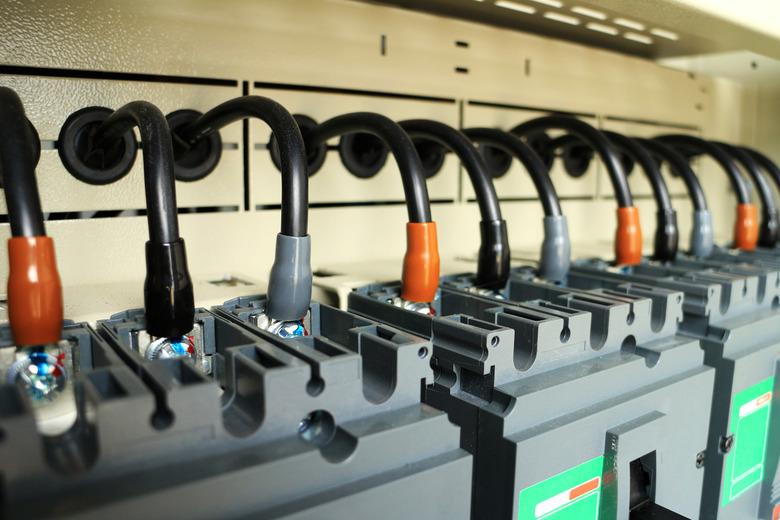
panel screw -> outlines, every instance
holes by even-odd
[[[726,437],[721,437],[720,444],[720,451],[725,454],[729,452],[732,448],[734,443],[734,434]]]
[[[704,465],[705,461],[706,451],[702,451],[697,454],[696,459],[696,468],[702,468]]]

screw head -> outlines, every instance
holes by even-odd
[[[703,467],[705,463],[706,453],[705,451],[702,451],[697,454],[696,459],[696,468],[701,468]]]
[[[733,448],[734,440],[734,434],[726,437],[721,437],[720,444],[720,451],[725,454],[729,452]]]

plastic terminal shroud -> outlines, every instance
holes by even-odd
[[[436,318],[414,312],[386,303],[398,295],[398,283],[374,284],[357,289],[349,297],[349,309],[433,341],[435,358],[446,358],[460,366],[484,375],[494,370],[493,382],[496,386],[518,378],[521,373],[525,377],[600,356],[620,352],[629,337],[638,344],[674,336],[682,313],[682,299],[679,293],[637,286],[608,290],[585,291],[560,289],[551,284],[537,283],[538,291],[519,303],[470,292],[467,288],[473,287],[473,275],[443,277],[439,297],[433,302]],[[496,344],[512,343],[510,360],[497,361],[492,353]]]
[[[420,385],[432,381],[429,342],[324,305],[311,305],[311,336],[285,340],[254,329],[241,318],[265,305],[264,296],[235,299],[211,312],[199,308],[195,321],[203,326],[206,348],[214,350],[214,379],[205,376],[188,359],[147,360],[131,348],[134,332],[146,330],[142,309],[123,312],[99,323],[98,334],[81,325],[82,366],[75,384],[79,417],[72,431],[61,439],[40,439],[31,409],[15,385],[0,384],[0,395],[7,406],[0,408],[0,423],[5,434],[0,450],[4,463],[0,471],[6,513],[21,511],[39,517],[89,511],[96,507],[120,508],[128,493],[146,494],[151,491],[137,479],[137,471],[155,471],[156,489],[193,490],[210,478],[228,478],[235,471],[267,476],[266,461],[284,465],[290,456],[313,471],[303,471],[298,492],[304,496],[325,485],[337,487],[350,478],[363,478],[398,467],[413,475],[415,462],[441,456],[457,461],[467,456],[459,447],[458,434],[442,412],[420,404]],[[380,462],[354,453],[358,443],[373,453],[390,437],[408,448],[402,456]],[[333,432],[329,438],[307,437],[300,433],[303,423],[319,420]],[[256,511],[276,502],[272,492],[259,491],[252,500]],[[413,439],[422,434],[440,439],[436,446],[416,445]],[[89,488],[88,498],[74,502],[66,498]],[[8,328],[0,328],[0,340],[10,343]],[[248,502],[239,500],[229,507],[246,507]],[[356,475],[356,466],[369,473]],[[186,468],[201,467],[194,474]],[[65,337],[75,336],[66,328]],[[258,444],[272,448],[258,450]]]
[[[631,271],[615,272],[607,270],[601,262],[583,261],[573,266],[569,279],[569,284],[587,288],[603,287],[611,288],[628,283],[641,283],[683,292],[685,296],[683,308],[687,318],[683,321],[684,328],[698,334],[704,334],[709,326],[721,323],[727,320],[754,312],[772,308],[774,302],[778,296],[777,278],[776,273],[767,272],[759,273],[743,273],[739,267],[720,269],[707,269],[645,264],[633,267]]]
[[[545,300],[573,309],[590,312],[592,316],[590,339],[593,348],[609,351],[623,344],[629,336],[638,344],[674,335],[682,318],[682,296],[679,292],[637,283],[617,284],[608,288],[586,288],[553,284],[537,279],[530,267],[513,268],[509,282],[502,293],[502,299],[482,295],[494,301],[513,302],[525,302],[531,300]],[[451,289],[469,290],[473,283],[471,275],[465,274],[443,277],[442,285]]]

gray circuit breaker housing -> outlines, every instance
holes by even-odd
[[[714,370],[705,366],[698,340],[675,335],[682,313],[682,293],[656,290],[652,299],[622,291],[565,291],[523,303],[514,303],[442,285],[434,303],[435,318],[386,303],[397,296],[401,286],[392,283],[366,286],[350,294],[348,308],[433,341],[435,382],[426,389],[425,401],[447,411],[462,430],[462,445],[475,455],[472,519],[628,518],[630,511],[666,509],[693,519],[699,512]],[[566,493],[581,493],[573,498]]]
[[[757,258],[750,264],[743,263],[752,257],[721,252],[706,260],[685,259],[667,266],[650,262],[620,270],[610,268],[602,262],[592,261],[577,262],[570,272],[568,284],[583,288],[613,288],[631,284],[647,284],[685,292],[684,318],[680,329],[686,334],[700,339],[707,365],[716,369],[701,518],[771,520],[774,511],[780,512],[780,476],[777,469],[780,452],[780,401],[778,395],[780,351],[780,275],[777,262],[767,258]]]
[[[6,518],[230,518],[319,519],[345,516],[402,519],[422,514],[425,518],[469,518],[472,457],[459,447],[459,431],[442,412],[421,403],[421,386],[433,377],[428,361],[431,349],[428,342],[332,308],[313,304],[311,310],[312,336],[287,340],[254,332],[251,328],[199,308],[195,321],[204,328],[205,348],[214,354],[212,377],[188,359],[145,360],[131,345],[145,325],[142,310],[127,311],[99,323],[97,334],[86,326],[79,346],[88,346],[98,363],[77,378],[78,426],[61,439],[41,439],[24,395],[13,385],[4,385],[0,424],[6,434],[0,445],[3,509]],[[264,298],[256,297],[228,302],[226,314],[235,312]]]

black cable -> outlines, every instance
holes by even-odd
[[[178,137],[190,145],[229,124],[250,117],[258,118],[263,121],[271,128],[279,148],[280,169],[282,174],[281,219],[281,233],[288,236],[302,237],[307,235],[308,202],[308,179],[306,153],[303,137],[292,115],[281,105],[275,101],[261,96],[243,96],[226,101],[208,111],[178,133]]]
[[[748,153],[736,146],[721,142],[713,141],[730,155],[734,161],[741,165],[748,174],[755,185],[757,189],[758,195],[763,207],[764,212],[771,211],[777,212],[777,205],[772,192],[772,189],[758,162]]]
[[[607,170],[615,195],[619,207],[633,207],[633,200],[621,162],[611,146],[608,139],[599,131],[587,123],[578,119],[566,116],[551,115],[533,119],[522,123],[513,128],[510,132],[521,137],[552,129],[560,129],[575,135],[590,146],[599,155]]]
[[[458,157],[466,170],[473,188],[480,211],[481,219],[487,221],[502,220],[501,212],[497,195],[489,173],[478,151],[472,144],[468,137],[461,132],[445,124],[431,120],[418,119],[398,122],[404,131],[412,138],[425,138],[451,149]]]
[[[171,134],[166,119],[157,107],[145,101],[136,101],[128,103],[111,114],[94,132],[95,141],[89,153],[108,147],[138,126],[142,143],[149,240],[146,244],[146,276],[144,284],[144,307],[147,333],[155,337],[179,338],[192,330],[194,319],[194,299],[192,282],[188,269],[184,240],[179,235],[174,179],[174,161]]]
[[[126,104],[108,117],[95,131],[95,141],[92,147],[92,151],[110,146],[137,125],[140,132],[143,152],[145,192],[148,212],[147,217],[150,241],[157,243],[172,243],[179,239],[176,199],[174,185],[174,166],[171,136],[165,117],[157,107],[145,101],[135,101]]]
[[[654,198],[659,210],[672,212],[673,208],[668,188],[657,164],[647,150],[634,139],[612,131],[604,130],[601,132],[606,136],[615,147],[621,150],[634,160],[642,169],[645,173],[652,190]]]
[[[718,163],[728,176],[736,196],[739,204],[750,204],[750,187],[748,182],[742,175],[736,163],[728,154],[725,150],[716,144],[694,136],[682,134],[672,134],[659,136],[654,138],[666,144],[675,148],[684,155],[690,156],[701,155],[708,155]]]
[[[45,229],[37,185],[35,179],[35,168],[39,151],[39,143],[36,148],[34,130],[25,115],[23,104],[18,96],[12,89],[0,86],[0,171],[2,175],[4,192],[12,236],[17,237],[26,237],[45,236]]]
[[[771,159],[762,153],[754,149],[742,146],[741,148],[745,151],[768,173],[775,183],[779,190],[780,188],[780,167]]]
[[[447,125],[433,120],[418,119],[402,121],[398,123],[411,138],[424,138],[452,150],[458,157],[466,170],[474,190],[479,207],[481,218],[480,229],[481,240],[476,277],[476,284],[481,287],[503,288],[509,276],[510,266],[510,253],[506,225],[502,217],[497,195],[487,168],[479,153],[465,134]]]
[[[759,245],[766,247],[773,247],[777,241],[778,229],[778,208],[770,185],[759,164],[755,161],[751,155],[738,147],[722,142],[714,142],[724,150],[747,171],[754,184],[756,187],[762,208],[762,215],[759,234]]]
[[[526,144],[517,137],[509,133],[493,128],[470,128],[462,131],[472,141],[498,148],[515,157],[521,162],[531,177],[543,207],[546,216],[558,216],[562,215],[560,204],[555,188],[550,178],[546,167],[537,154]]]
[[[355,112],[334,117],[321,123],[304,136],[307,147],[313,148],[334,137],[353,132],[365,132],[376,136],[385,142],[396,160],[401,174],[409,221],[415,223],[431,222],[431,209],[422,164],[411,139],[397,123],[382,115],[368,112]]]
[[[702,187],[698,178],[685,157],[674,149],[660,141],[652,139],[634,138],[654,156],[666,162],[673,171],[682,179],[692,203],[694,210],[700,211],[708,209],[706,198]]]
[[[679,244],[679,230],[677,224],[676,212],[673,208],[668,188],[661,174],[659,166],[645,148],[635,140],[613,131],[602,130],[614,147],[626,154],[639,165],[646,175],[651,187],[658,210],[656,214],[656,232],[654,238],[654,249],[653,258],[662,261],[673,261],[677,255]]]

